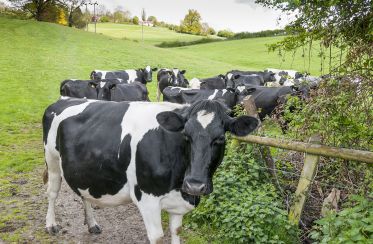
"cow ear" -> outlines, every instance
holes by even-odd
[[[157,68],[153,68],[152,71],[157,71],[159,69]]]
[[[254,117],[250,116],[241,116],[237,118],[231,118],[227,121],[226,126],[226,130],[237,136],[245,136],[249,134],[255,130],[258,126],[259,124],[259,120]]]
[[[186,70],[184,70],[180,71],[181,74],[185,74],[186,72]]]
[[[168,111],[164,112],[162,112],[157,115],[156,118],[161,127],[169,131],[174,132],[178,132],[184,129],[185,121],[184,117],[174,112]]]

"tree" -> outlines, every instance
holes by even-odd
[[[157,18],[154,16],[150,16],[147,18],[147,22],[148,21],[152,22],[154,26],[157,26],[158,24]]]
[[[342,57],[342,52],[346,51],[346,59],[340,71],[355,70],[365,70],[367,78],[372,76],[372,72],[373,40],[372,32],[373,26],[373,15],[372,0],[366,0],[352,1],[348,0],[310,1],[289,0],[285,1],[281,0],[256,0],[256,2],[266,7],[278,9],[286,13],[296,13],[295,18],[286,28],[287,33],[293,34],[278,43],[270,46],[270,50],[279,50],[292,51],[297,48],[307,46],[311,49],[312,45],[315,41],[319,41],[322,48],[328,48],[331,54],[332,47],[341,49],[340,60]]]
[[[188,9],[188,14],[187,14],[182,22],[180,27],[182,32],[193,34],[197,34],[196,35],[200,34],[202,30],[201,19],[202,19],[200,14],[199,14],[197,10]]]
[[[88,1],[85,0],[56,0],[67,9],[68,17],[68,26],[70,27],[79,25],[80,26],[82,21],[84,21],[84,17],[82,13],[81,15],[81,19],[79,19],[80,13],[79,15],[79,11],[81,13],[80,7]],[[73,18],[73,16],[75,12],[75,16]],[[75,23],[74,21],[75,18]]]
[[[234,36],[234,33],[230,30],[221,30],[216,34],[220,37],[222,37],[229,38]]]
[[[55,1],[51,0],[8,0],[11,4],[12,6],[22,10],[30,14],[32,18],[34,18],[38,21],[43,21],[43,14],[45,14],[47,9],[52,7],[55,5]]]
[[[136,16],[134,16],[132,20],[133,24],[138,25],[139,23],[139,18]]]

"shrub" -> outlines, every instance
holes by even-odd
[[[136,15],[135,18],[134,16],[132,20],[133,24],[138,25],[139,23],[139,19]]]
[[[222,37],[229,38],[234,36],[234,33],[232,31],[228,30],[221,30],[216,34],[220,37]]]
[[[214,192],[206,198],[203,198],[200,204],[191,214],[189,218],[190,226],[197,224],[201,227],[211,226],[219,242],[238,243],[293,243],[297,242],[297,228],[287,221],[287,212],[284,210],[280,200],[277,195],[274,187],[270,182],[266,173],[260,168],[260,164],[258,160],[253,159],[253,154],[247,153],[249,147],[244,146],[244,150],[230,148],[231,152],[227,156],[214,177]]]
[[[105,15],[106,16],[102,16],[100,19],[100,22],[105,23],[106,23],[110,21],[109,17]]]
[[[342,211],[338,213],[334,212],[329,213],[327,216],[317,221],[315,226],[310,234],[311,238],[320,243],[369,243],[373,238],[373,195],[372,193],[368,199],[361,196],[354,195],[350,197],[350,201],[346,204],[346,208]]]

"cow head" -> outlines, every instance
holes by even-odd
[[[168,71],[168,72],[170,76],[170,84],[168,84],[172,86],[183,87],[188,87],[189,83],[187,79],[186,79],[184,75],[186,72],[186,70],[180,70],[176,68],[173,69]]]
[[[227,73],[225,80],[225,83],[227,90],[235,91],[234,90],[236,87],[235,81],[241,77],[241,75],[239,74]]]
[[[153,71],[157,71],[157,68],[153,68],[153,70],[149,65],[147,66],[143,69],[139,69],[143,72],[144,75],[144,78],[145,82],[151,82],[152,80],[152,73]]]
[[[271,71],[264,71],[264,75],[263,76],[264,82],[275,82],[276,80],[275,73]]]
[[[98,83],[97,87],[98,95],[98,99],[101,100],[111,101],[111,97],[113,90],[117,89],[116,88],[116,85],[120,83],[120,79],[106,79],[108,80],[103,80]]]
[[[237,99],[237,104],[241,104],[243,101],[245,97],[250,95],[256,91],[256,89],[257,88],[248,86],[249,87],[243,86],[237,86],[237,88],[235,90],[236,95]]]
[[[199,196],[200,195],[207,195],[213,191],[212,176],[223,159],[226,139],[225,132],[228,131],[238,136],[244,136],[255,130],[259,123],[256,118],[248,116],[241,116],[237,118],[232,118],[227,115],[229,111],[225,105],[218,101],[203,100],[193,104],[185,110],[178,112],[163,112],[157,115],[157,119],[159,123],[164,129],[174,132],[181,132],[190,154],[190,162],[185,172],[182,187],[182,191],[191,195]]]

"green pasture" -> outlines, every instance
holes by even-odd
[[[188,34],[184,34],[175,32],[163,27],[155,27],[143,26],[144,34],[143,39],[145,44],[158,44],[162,42],[177,41],[193,41],[198,40],[204,37],[195,35]],[[140,25],[123,24],[107,23],[97,23],[96,29],[97,33],[100,33],[109,36],[122,39],[126,39],[138,42],[142,42],[142,26]],[[94,33],[94,24],[89,24],[88,30]],[[214,38],[219,38],[215,36]]]
[[[2,89],[0,89],[0,207],[21,186],[10,183],[37,168],[41,169],[44,165],[41,121],[43,113],[47,106],[58,99],[60,82],[65,79],[88,79],[90,72],[94,69],[105,69],[109,70],[144,67],[148,65],[155,67],[178,67],[187,70],[186,78],[199,77],[210,77],[234,69],[263,69],[267,67],[277,67],[302,69],[303,58],[296,54],[293,66],[279,61],[277,54],[267,52],[265,44],[280,40],[280,38],[261,38],[205,44],[180,48],[163,49],[152,45],[156,43],[167,40],[190,40],[200,38],[195,36],[178,34],[162,28],[145,28],[149,39],[142,43],[122,38],[134,39],[139,38],[138,30],[139,26],[135,26],[111,24],[101,24],[97,26],[106,34],[101,35],[50,23],[11,19],[0,17],[0,82]],[[156,80],[147,85],[153,102],[156,96]],[[9,219],[13,217],[12,213],[6,214],[2,212],[0,216],[0,227]],[[317,71],[318,58],[312,62],[312,71]],[[122,26],[126,28],[129,36],[121,36]],[[22,211],[16,213],[22,217]],[[0,239],[4,237],[0,232]],[[127,29],[133,28],[132,32]]]

